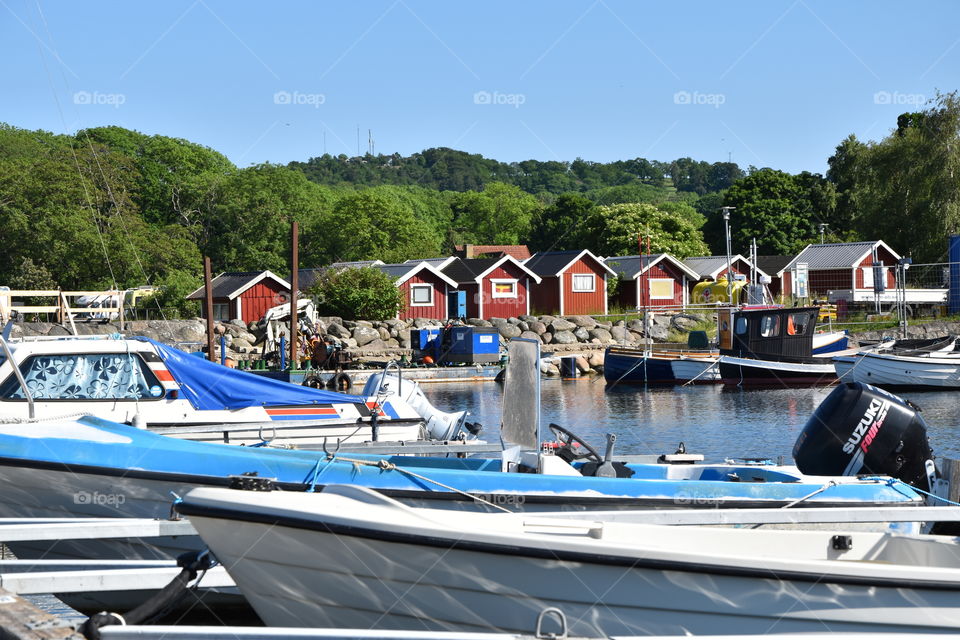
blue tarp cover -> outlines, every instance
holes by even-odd
[[[174,378],[181,386],[180,396],[189,399],[197,410],[239,409],[252,406],[273,406],[342,403],[364,403],[366,398],[296,385],[229,368],[205,359],[197,358],[177,349],[144,337],[135,338],[152,344]]]

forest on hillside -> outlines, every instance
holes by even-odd
[[[290,222],[301,223],[301,267],[316,267],[336,261],[377,258],[389,262],[449,254],[454,244],[528,244],[535,250],[586,248],[603,256],[636,254],[640,235],[649,237],[652,251],[668,251],[681,257],[723,252],[724,236],[720,206],[736,206],[731,222],[734,252],[745,252],[754,237],[762,254],[789,254],[819,240],[821,223],[828,241],[881,238],[919,263],[944,260],[946,234],[960,232],[960,104],[955,94],[941,94],[919,112],[902,114],[883,140],[863,142],[851,136],[839,142],[826,175],[696,161],[686,157],[666,163],[641,158],[605,163],[584,161],[504,163],[454,149],[430,149],[411,155],[323,156],[286,165],[262,164],[239,169],[219,152],[187,140],[112,127],[91,128],[67,136],[0,125],[0,223],[5,245],[0,257],[0,284],[14,288],[98,289],[153,284],[165,287],[164,303],[175,307],[200,281],[202,255],[210,255],[215,271],[268,269],[286,275]]]

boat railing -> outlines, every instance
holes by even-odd
[[[25,379],[16,361],[15,361],[5,338],[0,335],[0,346],[4,354],[5,360],[10,363],[12,369],[17,379],[28,405],[28,416],[30,420],[35,419],[35,410],[34,399],[29,389]]]

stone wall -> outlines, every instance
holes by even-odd
[[[589,316],[521,316],[517,318],[469,319],[465,322],[472,326],[495,327],[504,341],[517,337],[536,339],[555,350],[564,351],[584,345],[599,347],[617,343],[635,344],[647,337],[641,320],[621,321],[598,320]],[[340,341],[347,349],[363,351],[385,351],[410,349],[410,329],[443,326],[441,321],[427,319],[374,321],[346,321],[337,317],[320,317],[317,323],[319,333],[332,341]],[[199,348],[206,345],[205,324],[203,320],[197,318],[189,320],[166,321],[160,320],[126,322],[124,331],[127,336],[144,336],[175,346]],[[225,335],[230,350],[240,354],[248,354],[259,347],[264,337],[264,327],[259,322],[246,325],[239,320],[228,323],[215,323],[215,335]],[[652,317],[649,336],[655,343],[666,340],[671,329],[687,331],[698,322],[696,317],[683,314],[657,314]],[[14,326],[12,336],[69,335],[69,331],[61,325],[46,323],[21,323]],[[120,332],[119,323],[76,322],[79,335],[103,335]]]

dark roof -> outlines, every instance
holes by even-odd
[[[636,255],[617,257],[609,257],[604,260],[605,264],[623,277],[627,278],[631,278],[644,269],[654,260],[663,254],[651,254],[649,255]]]
[[[235,292],[249,284],[260,277],[265,272],[261,271],[250,271],[246,272],[225,272],[215,277],[212,282],[213,298],[228,298]],[[201,287],[185,297],[188,299],[203,299],[205,296],[205,287]]]
[[[459,284],[474,282],[477,277],[492,266],[502,258],[491,258],[469,259],[457,258],[449,263],[441,272]]]
[[[554,276],[581,253],[581,250],[566,250],[568,251],[538,252],[524,262],[525,266],[535,273],[541,276]]]
[[[387,264],[373,265],[378,269],[384,273],[396,279],[401,277],[417,267],[419,263],[415,264],[399,263],[401,264]]]
[[[325,268],[312,268],[308,269],[302,269],[298,270],[298,283],[297,283],[299,291],[305,291],[314,285],[321,275]]]
[[[799,263],[806,263],[811,270],[836,268],[850,268],[861,259],[864,255],[869,253],[875,245],[881,245],[898,258],[901,257],[881,241],[865,241],[859,242],[820,244],[809,245],[788,264],[792,266]]]
[[[772,277],[784,270],[794,258],[794,256],[757,256],[757,268]]]

